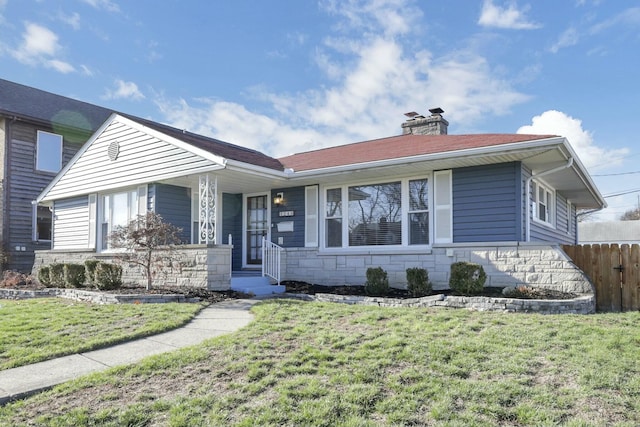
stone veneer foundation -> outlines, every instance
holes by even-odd
[[[232,246],[228,245],[185,245],[176,250],[177,257],[183,264],[181,269],[175,269],[154,279],[154,284],[161,286],[202,288],[213,290],[230,290],[231,268],[231,254]],[[35,276],[41,266],[45,266],[54,263],[82,263],[86,260],[93,259],[105,262],[114,262],[114,254],[97,253],[91,250],[44,250],[35,252],[35,261],[32,271]],[[123,262],[123,282],[137,284],[141,286],[146,286],[146,279],[143,277],[141,267]]]
[[[498,287],[525,285],[581,294],[593,294],[593,287],[586,275],[574,265],[558,245],[530,244],[455,244],[445,247],[434,247],[431,251],[424,253],[396,251],[392,254],[379,251],[361,251],[352,253],[320,251],[316,248],[287,248],[283,254],[282,273],[283,280],[295,280],[324,285],[362,285],[365,281],[367,268],[380,266],[387,272],[390,285],[397,288],[406,288],[406,269],[413,267],[425,268],[433,285],[434,290],[448,289],[450,266],[453,262],[466,261],[482,265],[488,277],[485,286]]]

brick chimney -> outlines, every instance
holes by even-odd
[[[411,134],[418,135],[446,135],[449,124],[447,120],[442,117],[443,110],[440,108],[433,108],[429,110],[432,116],[426,117],[415,112],[405,113],[408,118],[401,126],[403,135]]]

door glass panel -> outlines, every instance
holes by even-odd
[[[262,238],[267,235],[268,228],[267,207],[267,195],[247,198],[247,225],[246,248],[246,261],[248,265],[260,265],[262,262]]]

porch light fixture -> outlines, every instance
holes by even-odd
[[[284,204],[284,200],[283,193],[281,192],[277,193],[273,200],[273,204],[276,206],[280,206]]]

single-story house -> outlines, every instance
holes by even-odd
[[[167,284],[228,289],[236,278],[256,268],[277,280],[297,280],[326,285],[363,284],[367,268],[381,266],[387,271],[391,286],[405,287],[407,267],[426,267],[435,289],[447,288],[450,263],[466,260],[482,264],[488,276],[487,287],[526,284],[590,293],[591,285],[560,249],[560,245],[577,243],[576,210],[601,209],[606,203],[566,138],[549,135],[497,134],[448,135],[448,122],[437,107],[429,117],[409,112],[399,135],[274,158],[254,150],[124,114],[113,114],[37,198],[37,203],[50,207],[54,213],[51,251],[37,251],[34,269],[50,262],[112,257],[108,237],[113,228],[151,210],[185,231],[183,248],[189,263],[179,274],[165,278]]]

